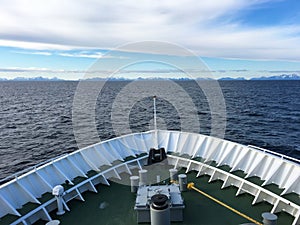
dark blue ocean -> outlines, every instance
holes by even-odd
[[[74,137],[72,122],[73,99],[79,82],[60,82],[0,82],[0,179],[26,168],[56,156],[71,152],[78,148]],[[300,159],[300,81],[218,81],[224,96],[226,107],[226,126],[225,139],[248,145],[254,145],[288,155]],[[130,81],[112,81],[106,82],[96,102],[95,118],[98,135],[102,140],[111,138],[116,136],[111,120],[111,112],[114,101],[123,88],[128,85]],[[207,98],[194,81],[176,81],[188,94],[195,105],[200,125],[199,132],[210,136],[212,119]],[[136,132],[149,130],[153,116],[153,109],[152,98],[148,97],[136,102],[132,107],[128,118],[131,131]],[[164,99],[157,96],[157,116],[163,121],[164,129],[180,130],[181,125],[180,114],[172,104]],[[164,89],[164,82],[158,83]],[[91,144],[94,142],[89,140],[86,144]],[[177,99],[184,102],[186,99]]]

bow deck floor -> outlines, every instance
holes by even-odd
[[[136,213],[133,209],[135,200],[135,195],[129,192],[131,187],[112,181],[110,186],[100,185],[97,186],[98,193],[86,192],[83,195],[85,202],[77,200],[71,200],[68,204],[71,211],[62,216],[56,216],[55,211],[50,214],[53,219],[59,219],[62,225],[66,225],[70,224],[77,225],[81,224],[90,225],[103,224],[126,225],[137,224],[136,219]],[[224,224],[236,225],[249,222],[243,218],[193,191],[183,193],[186,207],[184,211],[184,221],[179,223],[172,223],[172,225],[188,225],[199,224],[199,220],[203,224],[215,225]],[[261,212],[271,211],[272,205],[262,202],[252,206],[253,196],[247,194],[243,194],[236,197],[236,188],[230,187],[221,190],[222,182],[216,181],[208,183],[209,177],[203,176],[196,178],[196,172],[188,172],[188,181],[192,181],[200,188],[211,195],[225,202],[229,205],[241,211],[255,219],[261,222]],[[287,225],[292,224],[294,218],[286,213],[282,212],[278,214],[279,219],[277,223]],[[122,174],[122,179],[129,179],[129,174]],[[37,221],[36,225],[44,225],[46,221]]]

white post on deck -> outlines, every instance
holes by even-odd
[[[157,126],[157,122],[156,107],[156,96],[153,96],[153,102],[154,118],[154,123],[155,139],[155,146],[158,150],[158,141]]]

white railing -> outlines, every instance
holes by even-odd
[[[20,216],[18,209],[28,202],[39,203],[38,199],[46,192],[51,192],[53,187],[63,183],[67,180],[72,184],[72,180],[79,176],[84,177],[88,180],[87,172],[93,170],[101,174],[100,168],[104,165],[112,166],[112,163],[117,160],[122,160],[129,156],[136,156],[142,153],[147,153],[157,140],[158,147],[164,147],[168,152],[183,155],[187,155],[191,158],[201,157],[206,162],[215,161],[218,166],[227,165],[231,168],[231,172],[236,170],[240,170],[247,174],[246,177],[256,176],[263,180],[265,185],[274,183],[284,190],[281,194],[295,193],[300,194],[300,171],[299,160],[270,151],[252,146],[247,146],[225,140],[199,134],[190,133],[175,131],[167,131],[159,130],[127,135],[101,142],[62,156],[48,160],[28,170],[16,174],[12,176],[12,180],[0,185],[0,206],[0,217],[10,214]],[[211,174],[211,179],[218,177],[224,177],[224,186],[234,181],[239,188],[239,192],[243,192],[249,184],[210,167],[202,166],[209,171],[216,171]],[[259,192],[252,193],[256,196],[255,201],[260,201],[265,192],[261,189],[256,188]],[[274,211],[279,210],[285,203],[285,201],[274,202]],[[94,191],[93,184],[88,181],[85,183],[87,189]],[[118,177],[118,172],[113,169],[109,171],[109,176],[114,175]],[[103,177],[101,182],[106,182]],[[273,195],[267,193],[267,195],[272,197]],[[193,165],[200,166],[193,163],[189,166]],[[77,198],[81,198],[79,194]]]
[[[296,163],[300,163],[300,159],[298,159],[288,156],[284,155],[280,153],[275,152],[270,150],[255,146],[251,145],[248,145],[249,148],[260,150],[260,151],[272,154],[277,156],[283,159],[285,159],[296,162]]]
[[[231,186],[235,186],[237,189],[236,196],[246,192],[251,195],[254,196],[253,205],[263,201],[265,201],[273,205],[271,213],[275,213],[283,211],[295,217],[294,221],[292,225],[298,225],[300,218],[300,206],[291,201],[284,198],[268,190],[245,179],[223,170],[201,162],[177,156],[172,155],[168,155],[169,164],[174,165],[174,168],[178,168],[182,167],[186,168],[186,173],[193,170],[198,172],[196,177],[203,175],[210,175],[209,183],[215,180],[219,180],[223,181],[222,189]]]
[[[0,187],[9,181],[15,179],[17,179],[28,172],[36,170],[37,168],[47,164],[56,160],[57,159],[62,158],[67,156],[69,154],[65,154],[58,156],[44,161],[37,164],[33,166],[31,166],[15,173],[4,178],[0,180]]]
[[[69,210],[67,203],[76,197],[80,200],[84,201],[82,193],[88,190],[90,191],[97,192],[96,186],[100,183],[107,185],[110,185],[108,181],[109,178],[114,177],[121,179],[118,173],[126,172],[131,174],[131,170],[128,165],[136,163],[136,168],[141,169],[144,163],[140,163],[145,160],[149,156],[143,156],[111,167],[87,179],[65,191],[63,196],[64,204],[65,209]],[[50,221],[51,219],[49,212],[56,208],[55,203],[57,199],[53,198],[48,201],[42,204],[31,211],[25,215],[15,221],[10,225],[17,225],[21,223],[26,224],[31,224],[35,222],[40,219],[44,219],[46,221]],[[46,208],[52,205],[49,209]],[[75,192],[75,195],[72,193]]]

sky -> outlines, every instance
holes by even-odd
[[[113,72],[117,65],[127,65],[127,71],[119,72],[120,77],[124,75],[154,77],[162,74],[172,76],[174,69],[184,58],[190,57],[181,55],[180,51],[173,51],[169,48],[158,49],[132,47],[134,42],[154,41],[171,45],[175,45],[187,50],[200,58],[215,78],[224,77],[243,77],[247,78],[285,74],[300,74],[300,0],[189,0],[182,1],[166,0],[162,1],[154,0],[118,0],[114,1],[98,0],[79,0],[75,1],[67,0],[0,0],[0,78],[31,77],[37,76],[50,77],[57,77],[69,80],[81,79],[97,65],[98,72],[105,76]],[[153,60],[154,54],[157,59],[164,61],[168,57],[172,58],[174,65],[168,66],[157,63],[139,63],[128,65],[133,62],[137,62],[139,58]],[[201,76],[201,72],[192,67],[187,69],[193,72],[193,76]],[[130,48],[121,48],[129,43]]]

